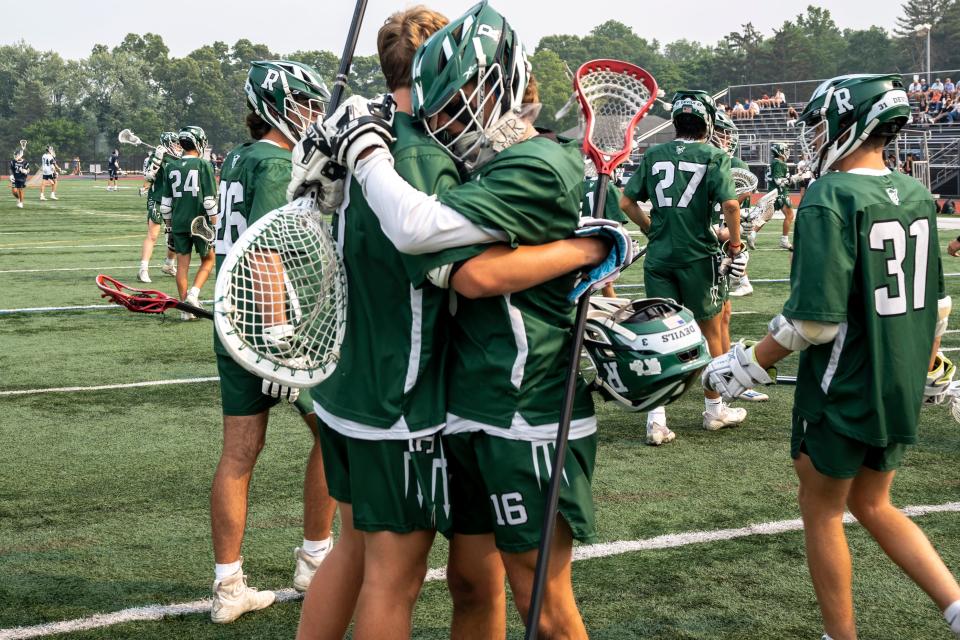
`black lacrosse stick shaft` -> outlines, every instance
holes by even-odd
[[[341,103],[346,86],[355,50],[367,4],[367,0],[357,0],[344,47],[327,111],[328,117],[334,112]]]
[[[578,303],[564,387],[564,393],[555,445],[550,481],[542,525],[535,574],[527,620],[525,635],[525,640],[536,640],[547,578],[552,542],[555,534],[558,505],[570,427],[585,326],[589,304],[590,291],[583,293]],[[598,177],[592,215],[597,218],[604,218],[605,203],[610,176],[602,173]]]

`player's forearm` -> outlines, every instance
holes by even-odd
[[[768,334],[754,347],[754,353],[758,364],[765,369],[771,367],[792,353],[792,351],[784,347],[774,339],[772,335]]]
[[[651,218],[641,208],[637,203],[625,195],[620,198],[619,204],[621,211],[631,219],[634,223],[638,225],[644,234],[648,234],[651,224]]]
[[[538,246],[524,246],[514,249],[502,244],[493,245],[483,253],[467,261],[453,276],[451,284],[456,291],[468,298],[480,298],[507,294],[525,290],[586,267],[599,264],[610,250],[603,241],[591,238],[576,238],[556,241]]]
[[[722,203],[722,210],[725,221],[730,234],[729,243],[730,247],[739,247],[741,243],[740,234],[740,216],[741,214],[739,202],[735,200],[729,200]]]

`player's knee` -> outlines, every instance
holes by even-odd
[[[859,521],[866,526],[876,522],[887,514],[888,510],[893,508],[887,496],[866,496],[855,494],[851,494],[848,499],[847,505],[852,515]]]
[[[500,607],[505,598],[503,577],[502,573],[482,572],[467,573],[455,566],[447,566],[447,586],[455,607],[471,609]]]

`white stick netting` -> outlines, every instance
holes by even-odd
[[[739,196],[756,191],[758,184],[758,178],[754,173],[746,169],[738,168],[732,168],[731,173],[734,183],[737,195]]]
[[[142,140],[137,136],[129,129],[124,129],[118,135],[118,141],[125,144],[138,145],[142,144]]]
[[[589,70],[579,78],[579,87],[592,115],[589,128],[585,135],[592,146],[605,155],[612,155],[624,150],[626,133],[632,120],[651,99],[650,92],[641,77],[622,72],[601,68]]]
[[[759,199],[757,203],[750,209],[749,218],[755,231],[759,231],[773,216],[774,212],[774,205],[778,194],[776,190],[772,190]]]
[[[211,225],[207,216],[203,215],[194,218],[191,223],[191,235],[198,237],[209,243],[213,242],[215,238],[215,232]]]
[[[219,276],[217,308],[230,328],[225,332],[217,325],[226,346],[242,365],[255,368],[258,374],[281,383],[308,386],[327,378],[336,366],[345,328],[346,310],[346,282],[342,264],[324,220],[311,198],[301,198],[268,215],[268,224],[251,226],[234,247],[236,263],[228,257],[223,263],[229,270],[229,285],[222,299]]]

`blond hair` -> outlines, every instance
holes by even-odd
[[[391,14],[380,29],[377,38],[377,48],[381,67],[389,91],[411,87],[411,78],[412,64],[415,53],[422,43],[432,34],[450,22],[445,16],[421,5]]]

